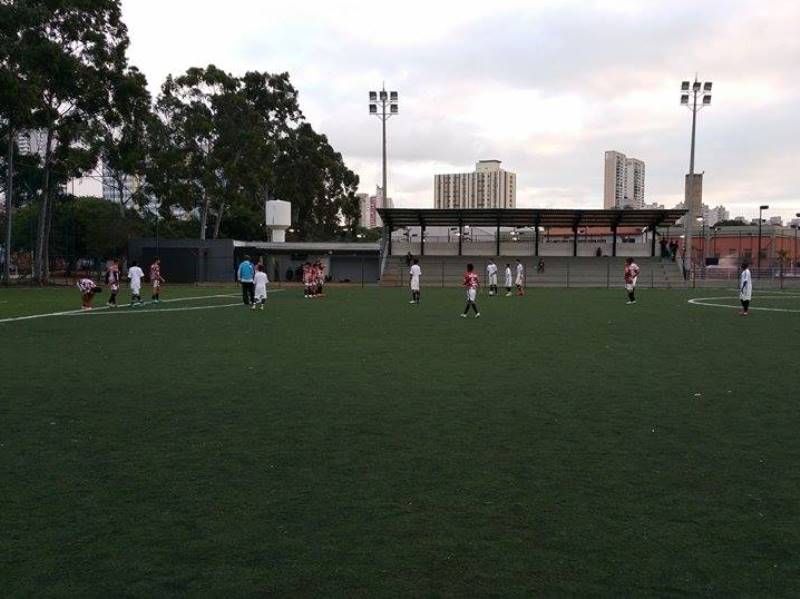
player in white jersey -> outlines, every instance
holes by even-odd
[[[141,282],[144,277],[144,273],[135,260],[128,270],[127,278],[130,280],[131,296],[131,305],[142,305],[141,292]]]
[[[260,304],[260,309],[264,310],[267,297],[267,291],[268,277],[264,269],[263,265],[259,263],[256,267],[256,272],[253,281],[255,289],[254,295],[255,300],[250,309],[256,310],[256,304]]]
[[[510,266],[507,262],[505,270],[505,276],[506,298],[512,295],[511,291],[512,289],[512,271]]]
[[[516,261],[516,274],[515,283],[517,290],[517,295],[522,297],[525,293],[524,286],[524,267],[519,258]]]
[[[490,259],[487,266],[487,277],[489,289],[489,295],[494,296],[498,294],[498,288],[497,284],[498,276],[498,268],[496,264]]]
[[[413,264],[410,268],[410,285],[412,297],[410,304],[419,304],[420,300],[420,289],[421,269],[418,263],[418,259],[413,259]]]
[[[749,307],[752,297],[752,278],[748,263],[744,262],[742,266],[742,271],[740,275],[739,282],[740,301],[742,306],[740,313],[743,317],[749,315]]]

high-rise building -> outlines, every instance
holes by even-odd
[[[366,193],[361,193],[357,194],[359,201],[360,214],[359,225],[365,228],[374,228],[382,226],[382,222],[377,210],[380,208],[393,208],[393,202],[391,198],[387,198],[383,202],[383,195],[381,187],[377,186],[375,195],[371,196]]]
[[[645,179],[645,163],[639,159],[631,158],[620,152],[614,151],[606,151],[604,166],[604,209],[625,208],[640,209],[644,207]]]
[[[102,191],[104,199],[116,203],[128,204],[131,198],[139,189],[141,185],[139,178],[127,175],[122,175],[121,179],[122,185],[122,196],[121,198],[120,190],[114,173],[103,161],[102,166]]]
[[[445,174],[435,175],[434,182],[434,195],[435,207],[439,209],[478,208],[516,208],[516,174],[500,168],[501,160],[481,160],[476,165],[475,172],[469,173]]]
[[[708,226],[713,226],[718,222],[730,220],[730,213],[725,207],[720,205],[714,208],[708,209],[707,213],[704,209],[704,214],[706,217]]]

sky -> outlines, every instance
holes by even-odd
[[[494,0],[406,0],[399,2],[304,0],[293,2],[265,0],[122,0],[131,41],[129,60],[145,73],[155,95],[166,76],[211,63],[237,75],[250,70],[289,72],[307,120],[327,138],[361,180],[360,191],[373,192],[381,176],[380,120],[368,115],[368,92],[382,86],[400,93],[400,114],[388,121],[389,193],[397,207],[433,207],[434,174],[471,171],[478,159],[498,159],[518,176],[517,207],[602,208],[604,150],[617,150],[646,162],[645,201],[673,206],[682,199],[683,175],[688,172],[691,113],[679,104],[680,81],[695,77],[714,82],[712,106],[698,113],[696,170],[704,173],[704,203],[727,206],[732,215],[756,216],[759,204],[770,204],[769,215],[793,216],[800,211],[800,7],[798,0],[667,0]]]

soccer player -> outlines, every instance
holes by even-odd
[[[263,265],[259,263],[256,267],[256,272],[253,279],[254,291],[254,297],[255,301],[252,305],[252,309],[256,310],[256,303],[260,304],[260,309],[264,310],[267,297],[267,291],[268,277],[264,269]]]
[[[131,306],[140,305],[142,304],[141,293],[141,282],[144,277],[144,273],[136,261],[133,261],[131,266],[129,268],[127,277],[130,281],[131,293]]]
[[[742,307],[740,314],[746,317],[749,313],[749,307],[752,296],[752,278],[748,263],[744,262],[742,265],[742,270],[739,281],[739,288],[740,300]]]
[[[521,259],[516,259],[516,276],[515,283],[517,290],[517,296],[522,296],[525,294],[524,287],[524,267],[520,260]]]
[[[624,271],[624,276],[625,288],[629,298],[627,303],[628,305],[636,303],[635,294],[635,290],[640,270],[632,257],[628,257],[625,261],[626,265]]]
[[[312,266],[310,262],[306,262],[303,266],[303,274],[304,294],[304,298],[309,298],[313,297],[312,283],[313,279],[313,270]]]
[[[152,287],[152,301],[156,303],[160,303],[160,289],[165,280],[161,275],[160,266],[160,258],[156,257],[153,263],[150,267],[150,279]]]
[[[507,262],[505,272],[505,277],[506,297],[509,297],[513,294],[511,293],[512,287],[512,271],[510,266]]]
[[[113,260],[106,273],[106,282],[109,286],[110,292],[110,296],[106,306],[116,308],[117,306],[117,295],[119,291],[120,276],[119,269],[119,264],[118,260]]]
[[[324,272],[325,268],[321,260],[318,260],[316,264],[315,273],[316,296],[320,297],[324,297],[324,290],[325,276]]]
[[[82,302],[82,310],[87,311],[92,309],[92,302],[95,294],[100,292],[101,288],[96,286],[92,280],[88,278],[82,278],[77,282],[77,286],[81,294]]]
[[[496,264],[490,259],[487,266],[487,276],[489,288],[489,295],[494,296],[498,294],[498,288],[497,284],[498,274],[498,268]]]
[[[420,288],[421,270],[418,259],[413,259],[413,264],[410,268],[410,285],[412,297],[410,304],[419,304],[420,300]]]
[[[248,255],[245,255],[243,260],[240,264],[237,273],[237,279],[240,283],[242,288],[242,295],[244,306],[251,305],[255,308],[255,292],[254,281],[255,269]]]
[[[460,316],[465,319],[471,307],[475,312],[475,318],[480,318],[480,313],[476,303],[477,293],[479,285],[479,280],[478,276],[474,271],[474,266],[468,263],[466,272],[464,274],[464,280],[463,284],[466,289],[467,303],[464,311]]]

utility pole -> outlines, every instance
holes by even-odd
[[[689,173],[689,179],[686,189],[687,197],[686,202],[689,214],[684,218],[685,226],[685,243],[684,272],[687,277],[691,275],[693,269],[692,248],[693,223],[695,216],[693,208],[694,200],[694,195],[696,130],[697,112],[703,108],[711,104],[711,92],[713,83],[709,81],[699,82],[696,76],[693,82],[683,81],[681,87],[681,105],[688,107],[692,114],[692,122],[690,156]]]
[[[382,123],[382,176],[381,207],[386,209],[387,187],[387,147],[386,124],[388,119],[399,114],[398,97],[398,92],[394,91],[387,92],[384,85],[380,91],[369,91],[369,114],[375,116],[380,119]]]

